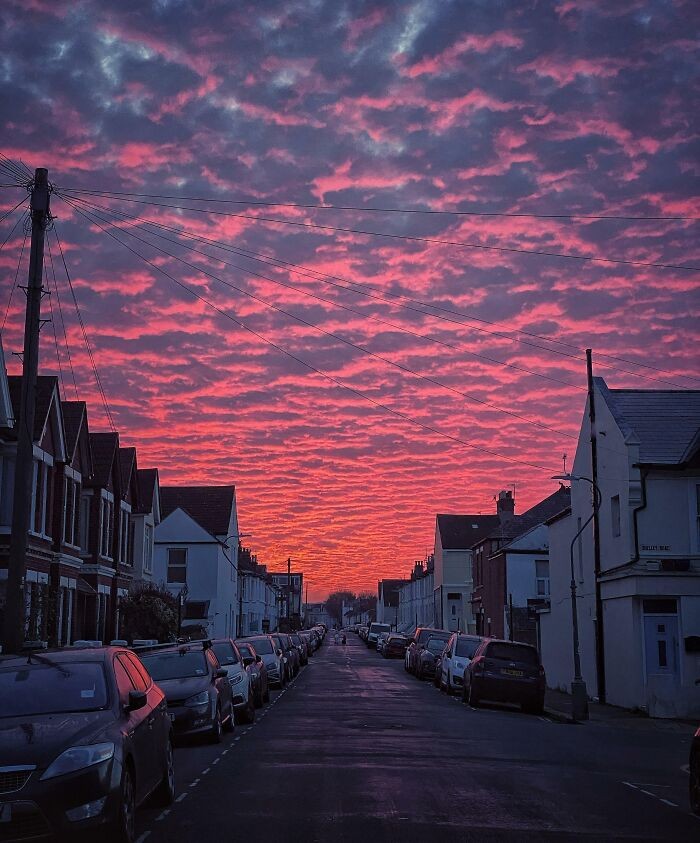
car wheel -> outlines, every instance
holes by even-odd
[[[134,776],[130,762],[127,762],[123,770],[120,791],[117,821],[108,838],[115,843],[132,843],[135,839],[135,821],[136,805]]]
[[[689,790],[690,808],[695,814],[700,815],[700,763],[697,762],[691,763],[689,781]]]
[[[171,739],[168,738],[165,756],[165,768],[163,778],[161,782],[154,793],[153,799],[155,804],[159,807],[167,807],[173,803],[175,796],[175,776],[174,769],[173,748]]]
[[[221,711],[219,706],[217,703],[216,713],[214,721],[211,728],[210,735],[211,742],[215,744],[221,743],[223,730],[222,728]]]
[[[471,707],[477,708],[479,705],[479,700],[475,692],[474,693],[474,688],[472,682],[469,686],[468,697],[468,702]]]
[[[235,710],[232,704],[231,707],[230,716],[226,720],[222,722],[222,730],[225,732],[230,733],[234,732],[235,728]]]

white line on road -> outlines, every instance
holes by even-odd
[[[679,806],[675,803],[669,800],[659,797],[659,801],[663,802],[663,803],[673,807],[677,807]]]
[[[210,767],[206,767],[201,773],[201,775],[205,775],[209,773],[211,769]]]
[[[175,801],[177,803],[181,803],[187,796],[187,792],[185,791],[178,796]]]
[[[136,843],[144,843],[144,842],[150,834],[150,829],[149,831],[145,831],[142,835],[139,836],[135,842]]]
[[[218,757],[211,762],[212,766],[213,766],[219,763],[221,759]]]
[[[171,809],[166,809],[156,818],[156,822],[164,820],[169,814]]]
[[[199,778],[194,779],[189,785],[190,788],[196,787],[200,780]]]

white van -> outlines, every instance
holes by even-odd
[[[369,628],[367,640],[367,646],[370,648],[376,648],[377,641],[379,634],[384,632],[388,633],[392,630],[389,624],[381,623],[372,623]]]

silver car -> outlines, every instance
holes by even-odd
[[[283,654],[276,642],[271,636],[266,634],[243,639],[251,642],[255,650],[262,658],[267,671],[269,684],[274,687],[282,688],[286,683],[286,674]]]

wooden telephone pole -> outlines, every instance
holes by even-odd
[[[22,380],[19,413],[15,422],[17,434],[17,448],[14,483],[13,509],[3,634],[3,653],[18,653],[24,642],[26,556],[30,523],[33,473],[33,442],[39,350],[39,336],[41,324],[42,274],[44,255],[45,231],[50,221],[48,169],[37,168],[31,188],[30,204],[31,224],[31,240],[24,339]]]

